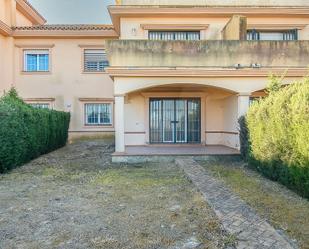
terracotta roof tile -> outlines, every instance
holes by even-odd
[[[55,25],[44,25],[24,26],[16,26],[11,28],[14,30],[68,30],[72,31],[89,30],[114,30],[114,27],[111,25],[100,25],[80,24],[74,24],[70,25],[64,24],[57,24]]]

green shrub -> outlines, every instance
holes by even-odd
[[[246,123],[248,127],[249,137],[248,143],[250,143],[249,154],[248,158],[254,167],[268,177],[278,181],[308,198],[309,196],[309,79],[305,78],[299,82],[295,82],[291,85],[279,88],[272,85],[273,90],[269,90],[269,96],[252,104],[246,117]],[[273,77],[270,82],[275,82]],[[242,134],[247,131],[241,131]]]
[[[45,109],[36,109],[25,103],[18,97],[16,91],[13,89],[0,99],[0,174],[21,165],[37,157],[42,154],[52,151],[65,145],[68,137],[68,130],[70,119],[70,114],[68,113]]]

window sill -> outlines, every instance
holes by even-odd
[[[84,127],[85,128],[113,128],[114,126],[112,124],[108,125],[89,125],[85,124]]]
[[[82,71],[82,74],[109,74],[105,71]]]
[[[49,71],[30,71],[32,72],[28,71],[21,71],[21,74],[28,75],[48,75],[52,73]]]

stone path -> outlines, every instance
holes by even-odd
[[[236,235],[238,242],[236,246],[239,249],[262,249],[266,248],[273,249],[290,249],[294,248],[286,238],[281,235],[267,222],[260,217],[241,199],[234,194],[220,181],[211,176],[205,169],[192,159],[176,159],[176,164],[181,167],[189,178],[201,192],[208,203],[214,210],[221,221],[223,226],[228,233]]]

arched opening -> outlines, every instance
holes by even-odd
[[[190,144],[213,145],[225,145],[235,148],[239,147],[237,126],[238,110],[238,96],[236,92],[222,88],[200,84],[178,83],[173,84],[167,84],[145,87],[138,87],[133,91],[127,92],[125,100],[125,145],[166,144]]]

